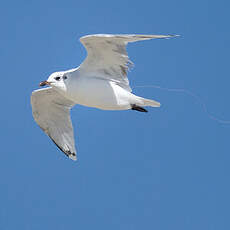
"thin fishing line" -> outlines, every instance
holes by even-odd
[[[224,120],[220,119],[213,115],[209,112],[205,103],[199,96],[190,91],[186,89],[182,89],[170,88],[163,87],[156,85],[138,85],[140,86],[135,86],[132,88],[153,88],[167,91],[172,92],[177,92],[186,94],[196,99],[202,107],[204,111],[208,116],[211,119],[217,122],[224,124],[230,124],[230,120]]]

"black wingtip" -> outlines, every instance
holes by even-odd
[[[69,151],[64,151],[54,140],[54,139],[49,136],[50,138],[53,142],[58,148],[60,150],[69,158],[75,161],[77,160],[76,153],[72,152],[68,150]]]
[[[76,153],[68,151],[63,151],[63,150],[61,151],[71,159],[75,161],[77,160]]]

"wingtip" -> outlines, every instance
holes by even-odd
[[[167,38],[180,37],[182,35],[175,34],[177,35],[171,34],[169,34],[168,37],[165,38]]]
[[[77,160],[76,154],[71,154],[73,155],[69,155],[69,158],[74,161],[78,161]]]
[[[166,35],[149,35],[152,36],[151,38],[168,39],[175,38],[175,37],[179,37],[182,35],[174,34],[168,34]]]
[[[58,145],[50,135],[48,135],[50,138],[54,143],[66,156],[74,161],[78,160],[77,159],[77,156],[75,152],[71,152],[70,150],[65,150]]]
[[[161,103],[157,102],[156,108],[157,107],[161,107]]]
[[[71,160],[76,161],[77,159],[77,157],[75,152],[67,151],[64,152]]]
[[[170,37],[176,38],[174,37],[180,37],[182,35],[176,34],[170,34]]]

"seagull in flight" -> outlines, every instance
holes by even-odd
[[[178,36],[176,35],[125,35],[97,34],[84,36],[79,39],[87,51],[87,57],[79,67],[70,70],[52,73],[47,80],[41,82],[39,86],[49,86],[45,88],[33,91],[31,97],[32,113],[35,121],[40,127],[51,139],[63,153],[73,160],[77,160],[73,129],[70,114],[70,109],[77,104],[104,110],[135,110],[141,112],[148,112],[144,107],[148,106],[155,107],[159,107],[160,103],[156,101],[144,98],[133,94],[127,76],[127,72],[132,63],[129,59],[126,49],[126,45],[130,42],[160,38],[168,38]]]

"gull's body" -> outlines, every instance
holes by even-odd
[[[69,81],[65,84],[66,88],[63,92],[63,89],[58,92],[76,104],[79,104],[90,107],[93,107],[104,110],[124,110],[131,109],[134,104],[141,106],[145,106],[145,103],[147,103],[147,99],[144,99],[133,94],[120,86],[115,82],[95,76],[88,77],[83,74],[77,69],[72,72],[63,73],[68,77]],[[159,106],[159,103],[151,101],[151,105]]]
[[[87,49],[88,55],[84,62],[78,68],[51,74],[47,81],[42,82],[40,85],[48,85],[52,87],[34,91],[31,97],[31,101],[33,113],[35,120],[43,130],[66,155],[76,161],[76,151],[74,142],[74,138],[71,120],[70,121],[69,111],[75,104],[79,104],[104,110],[124,110],[131,109],[143,112],[148,112],[142,107],[146,106],[159,107],[160,103],[153,100],[143,98],[132,94],[127,75],[128,68],[132,64],[128,57],[126,50],[126,43],[142,40],[146,40],[154,38],[168,38],[172,35],[91,35],[80,38],[80,40]]]

